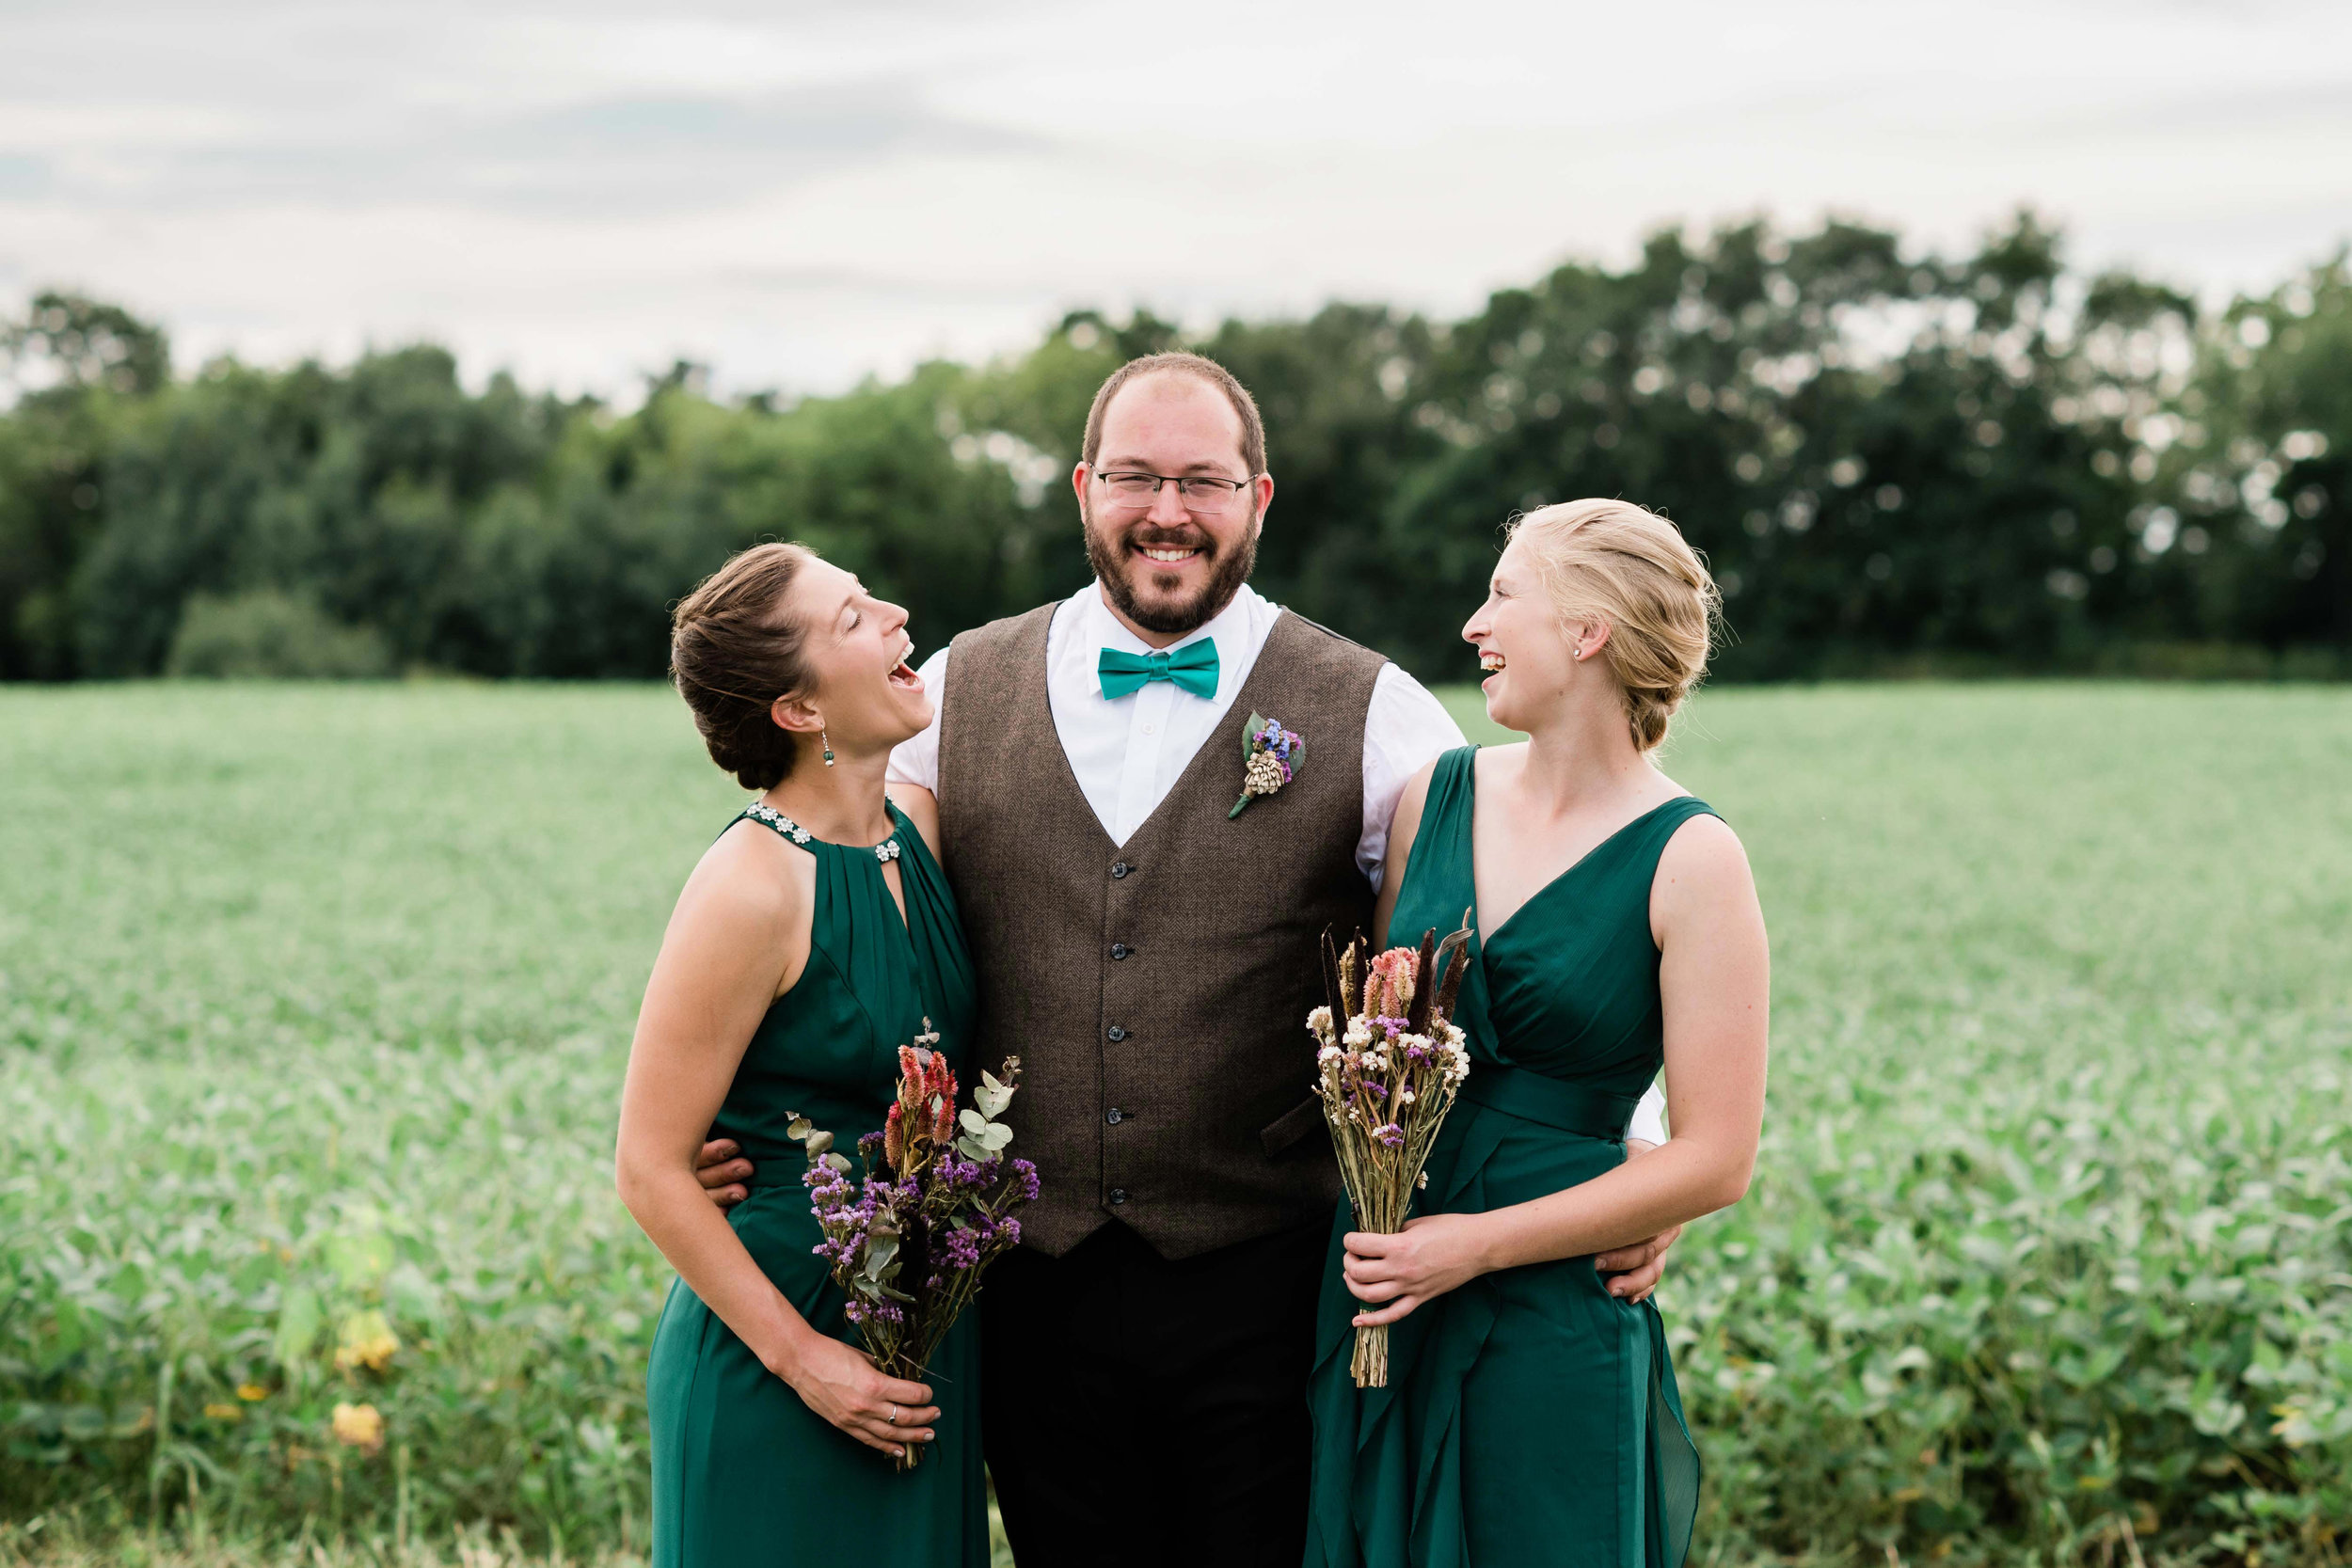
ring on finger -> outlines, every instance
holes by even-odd
[[[887,1423],[894,1426],[898,1425],[898,1406],[892,1402],[888,1407],[889,1413],[886,1418]]]

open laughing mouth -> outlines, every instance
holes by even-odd
[[[910,663],[914,646],[911,641],[898,662],[888,673],[887,679],[890,684],[898,689],[917,693],[924,689],[923,682]]]
[[[1506,665],[1505,657],[1500,653],[1492,650],[1482,650],[1480,657],[1481,669],[1488,675],[1502,673]]]

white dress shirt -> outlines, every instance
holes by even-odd
[[[1048,630],[1046,652],[1048,698],[1056,731],[1081,792],[1114,845],[1123,845],[1161,803],[1204,743],[1223,732],[1224,721],[1282,610],[1245,584],[1219,614],[1166,652],[1209,638],[1216,643],[1220,666],[1215,696],[1198,698],[1169,681],[1152,681],[1118,700],[1104,697],[1097,671],[1100,651],[1106,647],[1144,656],[1154,651],[1112,613],[1097,584],[1091,581],[1057,607]],[[1466,743],[1459,726],[1429,690],[1392,662],[1379,672],[1367,711],[1362,750],[1362,825],[1356,863],[1375,891],[1382,881],[1391,819],[1406,781],[1439,755]],[[893,751],[888,780],[938,793],[938,714],[950,649],[942,646],[918,670],[936,708],[931,724]],[[1629,1135],[1663,1142],[1662,1101],[1654,1086],[1637,1110]]]

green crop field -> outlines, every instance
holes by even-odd
[[[228,687],[188,684],[0,691],[0,1561],[257,1560],[299,1543],[305,1561],[630,1556],[646,1541],[642,1369],[667,1273],[611,1191],[612,1110],[636,1000],[676,885],[740,798],[701,756],[681,704],[655,687]],[[1694,705],[1666,763],[1744,834],[1774,931],[1776,1059],[1759,1180],[1740,1209],[1693,1228],[1661,1293],[1709,1477],[1697,1560],[2343,1563],[2352,1543],[2352,693],[2340,689],[1989,685],[1718,690]]]

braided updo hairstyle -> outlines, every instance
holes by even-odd
[[[804,631],[785,608],[788,591],[813,552],[798,545],[769,543],[739,551],[679,602],[673,615],[671,679],[689,705],[713,761],[748,789],[765,791],[790,773],[796,754],[796,736],[774,722],[770,710],[775,700],[802,689],[808,675],[802,656]]]
[[[1672,522],[1641,507],[1615,499],[1587,499],[1543,507],[1517,520],[1510,534],[1528,550],[1564,627],[1597,620],[1611,626],[1603,655],[1626,693],[1629,725],[1636,749],[1648,752],[1665,740],[1674,713],[1705,673],[1722,594],[1706,566]]]

